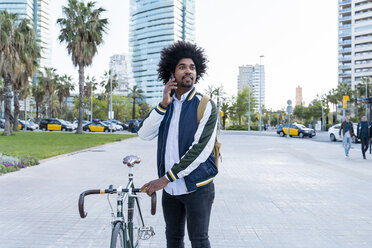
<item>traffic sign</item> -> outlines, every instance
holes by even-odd
[[[293,107],[291,105],[287,106],[287,110],[286,108],[287,112],[287,113],[291,114],[293,110]]]
[[[289,99],[287,102],[288,105],[291,105],[292,103],[291,99],[290,101]]]

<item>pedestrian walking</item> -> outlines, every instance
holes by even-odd
[[[159,77],[164,83],[163,98],[160,104],[152,110],[140,125],[138,134],[142,139],[149,140],[157,137],[158,141],[157,154],[158,178],[142,186],[149,195],[158,190],[163,189],[162,199],[163,213],[166,227],[167,248],[184,247],[185,222],[187,221],[188,234],[193,248],[206,248],[210,247],[208,232],[211,209],[215,194],[213,180],[218,172],[215,159],[212,151],[216,143],[216,136],[218,111],[214,102],[196,92],[194,85],[206,72],[206,59],[204,50],[188,42],[179,41],[162,50],[158,69]],[[204,111],[199,111],[199,104],[205,106]],[[199,122],[199,112],[201,117]]]
[[[361,142],[361,147],[363,158],[364,159],[366,159],[366,155],[365,154],[369,147],[369,143],[371,138],[371,124],[367,121],[367,117],[364,115],[363,115],[360,122],[358,123],[357,130],[357,135]]]
[[[343,139],[343,146],[345,150],[345,156],[348,157],[349,157],[349,151],[351,147],[351,139],[356,136],[354,134],[353,124],[350,120],[350,115],[346,115],[345,117],[345,121],[343,122],[342,123],[339,132],[340,139],[342,137]],[[342,132],[342,136],[341,136],[341,132]]]

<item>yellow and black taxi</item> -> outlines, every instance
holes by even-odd
[[[111,131],[109,126],[103,123],[98,119],[96,120],[94,120],[94,121],[84,125],[83,127],[83,131],[90,132],[109,132]],[[114,128],[113,131],[114,133]]]
[[[73,130],[73,126],[64,121],[65,120],[50,118],[46,118],[48,119],[41,119],[40,123],[39,124],[39,129],[45,131],[71,131]]]
[[[300,124],[290,124],[289,130],[289,134],[292,138],[292,136],[297,136],[301,138],[307,136],[310,138],[317,135],[314,129],[306,128],[304,125]],[[289,124],[280,124],[277,130],[277,135],[278,133],[281,137],[285,137],[283,136],[287,135],[288,129]]]

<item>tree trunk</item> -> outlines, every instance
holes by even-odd
[[[13,131],[19,131],[18,121],[19,117],[20,110],[19,101],[19,90],[14,90],[14,95],[13,93],[14,99],[13,98],[14,104],[14,112],[13,127]]]
[[[224,115],[223,120],[223,128],[225,131],[226,118]]]
[[[67,108],[67,97],[65,97],[65,120],[67,120],[68,115],[67,111],[68,113]]]
[[[132,115],[132,119],[135,119],[135,98],[133,98],[133,104]]]
[[[39,104],[36,100],[36,120],[38,121],[39,120],[38,116],[39,112],[38,109],[39,111]]]
[[[46,91],[47,91],[46,98],[46,116],[47,118],[51,118],[50,111],[51,113],[50,106],[50,96],[48,88]]]
[[[79,110],[78,121],[78,125],[76,133],[81,134],[83,133],[82,127],[83,113],[83,102],[84,84],[84,67],[81,65],[79,65]]]
[[[4,101],[0,100],[0,118],[3,118],[3,102]]]
[[[4,78],[5,98],[5,118],[4,135],[6,135],[7,136],[12,134],[11,127],[11,123],[13,119],[12,113],[11,112],[12,92],[12,84],[11,80],[9,76],[5,76]]]

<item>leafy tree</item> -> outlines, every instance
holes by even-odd
[[[31,91],[36,103],[36,118],[38,121],[39,117],[39,108],[41,105],[45,98],[46,92],[46,90],[44,86],[40,84],[35,84],[34,86],[33,84]]]
[[[56,89],[57,96],[58,98],[59,108],[58,110],[59,114],[59,118],[62,118],[63,112],[62,104],[65,103],[65,118],[67,121],[67,97],[69,97],[72,90],[73,91],[75,89],[74,82],[73,84],[71,76],[69,76],[65,74],[66,75],[60,76],[58,78],[58,83]]]
[[[254,97],[253,96],[253,92],[248,88],[244,88],[238,95],[236,101],[236,107],[235,111],[238,118],[239,125],[241,125],[241,118],[248,113],[249,107],[249,94],[250,96],[250,113],[254,109],[256,105],[256,101]]]
[[[11,135],[11,123],[13,120],[13,116],[11,110],[12,90],[12,86],[22,68],[21,67],[21,60],[22,52],[24,52],[25,40],[20,30],[20,22],[17,18],[17,14],[11,14],[6,11],[0,11],[0,77],[2,77],[4,81],[5,107],[5,120],[4,135]]]
[[[68,54],[71,55],[74,66],[80,68],[78,69],[79,75],[79,112],[77,133],[82,133],[83,107],[84,81],[84,71],[86,67],[92,64],[93,58],[97,52],[99,46],[103,41],[103,35],[106,31],[108,20],[100,18],[105,9],[101,8],[95,9],[95,2],[89,2],[86,4],[83,2],[75,0],[68,0],[68,6],[63,6],[63,13],[65,17],[57,20],[57,22],[61,28],[60,36],[58,37],[60,42],[65,42],[67,45]]]
[[[129,92],[128,97],[132,98],[132,119],[135,119],[136,110],[135,106],[136,102],[136,99],[143,99],[144,96],[141,94],[144,92],[135,85],[131,88],[133,89],[129,89]]]
[[[104,74],[103,79],[104,79],[101,83],[101,87],[102,87],[106,90],[104,91],[107,101],[107,105],[110,106],[110,101],[111,103],[110,96],[110,92],[112,96],[111,87],[113,92],[118,86],[119,86],[117,78],[117,74],[114,74],[111,69],[110,71],[105,71]],[[111,85],[110,83],[111,81]]]
[[[49,67],[43,67],[44,71],[39,71],[38,74],[37,79],[39,84],[43,87],[45,87],[46,95],[47,110],[46,113],[47,118],[53,118],[53,113],[52,115],[53,109],[53,105],[52,96],[54,93],[56,89],[59,78],[57,74],[56,73],[56,69]]]
[[[88,104],[87,107],[89,110],[91,103],[91,97],[94,93],[95,90],[97,90],[98,83],[96,81],[95,77],[90,78],[89,74],[86,78],[85,83],[87,84],[84,87],[84,98],[85,96],[88,100]],[[91,121],[93,121],[93,113],[91,113]]]

